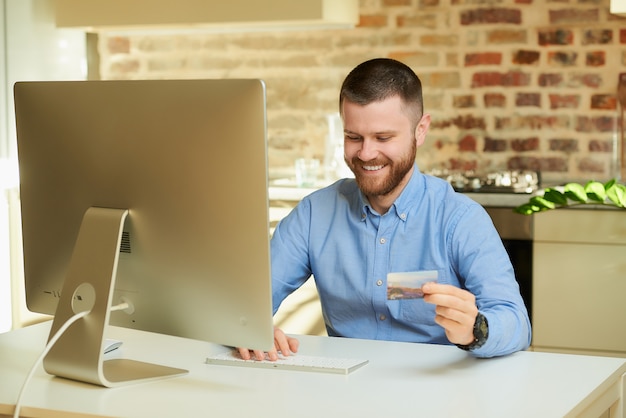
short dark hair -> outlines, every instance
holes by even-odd
[[[422,86],[419,78],[412,69],[405,64],[393,59],[385,58],[376,58],[364,62],[355,67],[346,77],[341,87],[339,101],[340,110],[344,99],[363,106],[374,102],[380,101],[398,95],[411,110],[416,113],[417,121],[421,117],[424,111],[423,107]]]

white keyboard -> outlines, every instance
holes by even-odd
[[[279,355],[279,359],[275,361],[266,360],[243,360],[235,350],[210,356],[206,358],[206,364],[225,365],[258,368],[264,368],[301,371],[319,372],[341,374],[348,374],[357,369],[367,364],[369,360],[365,360],[342,358],[336,358],[296,354],[284,357]]]

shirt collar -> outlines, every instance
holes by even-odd
[[[394,213],[401,221],[406,221],[410,208],[416,205],[416,203],[420,201],[423,194],[425,181],[424,176],[419,170],[417,164],[415,164],[413,172],[409,181],[400,195],[393,203],[388,213]],[[360,193],[362,211],[362,220],[366,220],[367,214],[377,214],[371,207],[367,199],[361,191]]]

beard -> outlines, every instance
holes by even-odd
[[[417,147],[415,141],[412,141],[412,146],[406,154],[399,160],[395,162],[384,156],[373,160],[364,162],[355,156],[351,160],[345,159],[345,162],[354,174],[358,186],[363,193],[367,196],[384,196],[389,194],[395,190],[402,181],[413,166],[415,162],[416,150]],[[364,165],[370,166],[383,165],[388,166],[390,170],[389,174],[382,178],[364,175],[362,170]]]

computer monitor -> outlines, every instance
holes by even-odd
[[[103,360],[102,347],[108,324],[224,344],[268,350],[273,345],[269,244],[265,86],[261,80],[173,80],[18,82],[14,87],[20,181],[26,299],[29,310],[54,315],[51,336],[74,314],[87,309],[91,312],[70,327],[46,357],[44,363],[47,373],[111,387],[132,381],[185,373],[127,360]],[[111,306],[128,303],[125,310],[111,312]]]

